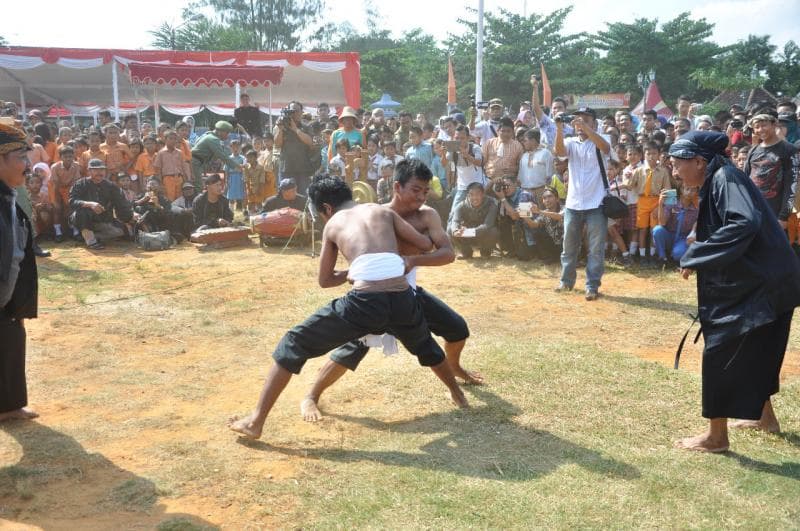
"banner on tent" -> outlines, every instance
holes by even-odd
[[[621,108],[626,109],[630,107],[631,93],[608,93],[606,94],[567,95],[568,108],[588,107],[596,109],[617,109]]]

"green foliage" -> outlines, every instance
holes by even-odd
[[[7,46],[8,44],[8,43],[4,37],[0,36],[0,46]]]
[[[778,54],[776,60],[766,66],[769,79],[765,87],[774,93],[781,93],[785,96],[789,97],[800,94],[800,48],[792,39],[784,45],[782,52]]]
[[[198,16],[179,25],[173,26],[165,22],[156,30],[150,31],[154,38],[152,43],[156,48],[178,50],[250,50],[250,36],[240,29],[226,26],[212,21],[202,16]]]
[[[652,69],[656,72],[659,89],[667,102],[673,101],[682,93],[695,93],[697,88],[690,75],[694,70],[710,67],[722,49],[709,40],[714,26],[704,19],[692,20],[688,13],[681,13],[673,20],[663,23],[659,29],[658,20],[638,19],[631,23],[610,23],[605,31],[600,32],[592,38],[593,46],[607,55],[598,63],[595,75],[599,82],[595,86],[605,87],[603,91],[641,93],[636,77],[639,72],[645,73]]]
[[[771,57],[777,47],[769,43],[769,37],[749,35],[746,39],[728,47],[717,57],[712,66],[705,68],[699,68],[690,74],[690,78],[697,82],[701,87],[715,91],[752,89],[763,86],[765,81],[761,76],[752,77],[751,72],[754,66],[757,70],[762,70],[771,64]]]

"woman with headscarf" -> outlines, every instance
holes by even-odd
[[[669,150],[673,165],[673,172],[687,186],[700,186],[700,202],[695,241],[681,258],[681,273],[684,279],[696,270],[699,313],[705,343],[702,368],[702,415],[710,420],[708,432],[675,442],[679,448],[707,452],[724,452],[729,448],[727,418],[747,419],[736,425],[777,432],[780,428],[769,398],[778,391],[780,371],[787,344],[794,307],[800,305],[800,264],[774,214],[755,185],[723,155],[729,139],[722,132],[690,131],[675,142]]]

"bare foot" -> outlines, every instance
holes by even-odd
[[[316,422],[322,419],[323,416],[320,411],[315,400],[311,398],[305,398],[301,403],[300,407],[301,415],[306,422]]]
[[[729,423],[729,427],[741,429],[750,429],[763,431],[767,433],[780,433],[780,426],[776,419],[774,422],[768,422],[763,420],[756,420],[758,421],[750,420],[740,420]]]
[[[28,408],[24,407],[19,409],[3,413],[0,413],[0,421],[11,420],[28,420],[33,419],[39,417],[39,414]]]
[[[463,380],[465,384],[472,385],[482,385],[484,382],[484,378],[479,372],[467,370],[459,366],[453,368],[454,376]]]
[[[229,418],[228,426],[230,429],[250,439],[259,439],[261,435],[261,428],[256,428],[252,421],[253,414],[244,418],[235,417]]]
[[[455,390],[451,392],[451,397],[453,401],[459,408],[466,409],[470,407],[468,401],[463,393],[460,389]]]
[[[712,438],[708,432],[698,436],[681,439],[675,442],[675,447],[682,449],[701,452],[714,453],[720,453],[728,451],[729,447],[729,443],[727,437],[720,439]]]

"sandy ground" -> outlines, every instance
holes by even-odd
[[[224,428],[228,414],[243,413],[254,403],[273,346],[287,327],[301,319],[311,306],[322,304],[343,290],[320,290],[315,283],[317,261],[301,250],[266,251],[255,246],[204,253],[190,244],[162,253],[145,253],[130,247],[113,247],[98,255],[67,245],[54,249],[54,258],[40,262],[43,284],[40,319],[28,321],[30,402],[42,415],[39,424],[17,424],[0,434],[0,467],[22,467],[25,471],[0,477],[14,484],[0,485],[0,528],[88,529],[149,528],[172,518],[187,518],[202,525],[239,529],[287,526],[281,515],[292,509],[292,494],[276,494],[270,507],[247,501],[252,494],[237,487],[237,478],[278,483],[296,481],[297,458],[282,454],[260,454],[257,459]],[[626,353],[671,366],[677,344],[689,321],[685,315],[695,307],[693,284],[672,276],[638,276],[617,270],[607,272],[598,302],[586,303],[580,294],[554,294],[559,270],[495,259],[464,262],[421,271],[419,283],[461,312],[472,326],[473,338],[464,353],[465,365],[480,370],[480,335],[492,330],[513,330],[532,342],[554,337]],[[322,362],[316,359],[289,387],[270,421],[283,424],[276,440],[300,447],[308,440],[335,439],[341,434],[299,421],[296,405]],[[682,371],[698,371],[702,341],[698,345],[688,344],[682,360]],[[782,378],[800,375],[800,357],[794,335]],[[366,377],[382,370],[384,360],[377,356],[364,366]],[[59,289],[57,279],[66,269],[76,282],[71,289]],[[669,302],[652,303],[653,290],[669,290]],[[380,396],[354,397],[365,408],[384,399]],[[91,274],[100,270],[103,289],[94,289]],[[119,488],[121,483],[135,490],[129,497]],[[49,441],[45,449],[36,448],[35,441]],[[143,478],[158,477],[154,488]],[[204,461],[203,456],[226,456]]]

